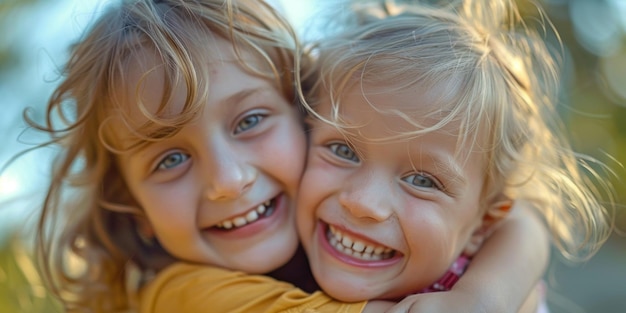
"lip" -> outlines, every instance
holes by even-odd
[[[219,237],[220,239],[233,240],[238,240],[244,238],[256,236],[264,232],[267,232],[272,230],[278,225],[288,222],[289,215],[289,211],[287,207],[288,203],[285,193],[281,193],[274,197],[274,212],[269,216],[263,217],[253,222],[237,228],[229,230],[220,229],[215,226],[203,229],[202,232],[213,237]]]
[[[383,260],[372,260],[368,261],[355,258],[337,251],[329,242],[326,236],[329,224],[322,221],[318,221],[317,230],[317,234],[318,240],[323,250],[333,258],[349,266],[364,269],[377,269],[394,265],[400,261],[403,257],[401,253],[397,251],[393,257]],[[377,242],[365,237],[351,232],[344,228],[334,225],[337,228],[355,238],[360,238],[368,242],[376,243]]]

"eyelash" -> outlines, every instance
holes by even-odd
[[[356,163],[360,162],[360,160],[352,148],[345,144],[339,143],[332,143],[327,145],[327,146],[331,151],[334,155],[342,159],[350,161]],[[339,153],[341,152],[346,152],[350,153],[350,156],[340,155]],[[346,148],[340,152],[339,148]]]
[[[422,173],[415,173],[402,177],[401,180],[409,184],[413,187],[424,188],[434,188],[440,190],[444,190],[443,186],[436,179],[429,175]],[[421,178],[422,182],[424,182],[424,180],[428,180],[429,186],[424,186],[418,185],[414,183],[416,179],[417,178]],[[412,179],[408,179],[412,177],[414,178]]]
[[[445,190],[444,186],[440,182],[430,175],[423,173],[414,173],[403,177],[400,179],[413,187],[422,188],[434,188],[438,190]],[[334,142],[327,145],[328,149],[336,156],[342,159],[350,161],[359,164],[360,160],[352,148],[350,148],[347,144]],[[429,184],[428,186],[422,186],[415,183],[416,178],[421,178],[423,183],[426,179]],[[346,152],[350,154],[349,156],[341,155],[342,151],[345,155]],[[343,148],[343,151],[338,149]]]
[[[246,131],[257,126],[266,116],[266,115],[258,113],[254,113],[254,114],[247,115],[242,118],[237,124],[235,128],[234,134],[238,134]],[[246,123],[250,121],[251,118],[255,118],[251,125],[243,126],[242,127],[242,123]]]
[[[156,170],[168,170],[181,164],[182,164],[188,160],[190,156],[187,154],[180,152],[174,152],[166,155],[158,164]],[[173,161],[179,161],[178,163],[173,166],[170,166],[166,165],[166,161],[171,161],[173,156],[182,156],[178,159]]]

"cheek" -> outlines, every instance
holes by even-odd
[[[309,160],[301,180],[297,202],[297,216],[298,228],[305,237],[310,235],[314,230],[316,222],[316,213],[322,202],[332,194],[332,182],[328,180],[328,172],[322,167],[317,166],[315,158]]]
[[[409,246],[409,251],[419,257],[427,257],[433,265],[442,263],[456,253],[458,249],[457,241],[463,231],[455,220],[462,217],[449,212],[451,214],[443,214],[445,208],[437,207],[427,207],[423,204],[415,207],[420,209],[408,209],[399,220],[402,225],[404,233],[404,237]]]
[[[297,209],[299,222],[298,227],[303,228],[306,224],[309,230],[313,231],[317,221],[316,217],[326,214],[336,214],[331,211],[341,210],[338,198],[343,186],[349,178],[350,171],[343,169],[339,169],[325,160],[312,149],[309,154],[309,158],[303,175],[298,194],[298,200]]]
[[[486,209],[480,205],[484,201],[480,201],[481,189],[477,189],[469,192],[465,201],[459,203],[459,207],[455,210],[456,214],[450,217],[450,224],[462,235],[459,235],[468,237],[474,230],[476,228],[482,224],[482,217]]]
[[[314,182],[316,181],[313,174],[309,169],[305,169],[299,187],[297,199],[297,212],[298,228],[303,229],[308,229],[313,222],[314,210],[315,210],[314,199],[317,198],[316,194],[319,190]]]
[[[298,186],[306,163],[306,154],[307,146],[305,134],[299,124],[293,122],[275,131],[278,136],[275,136],[270,145],[264,145],[259,149],[262,149],[266,159],[270,162],[273,169],[283,177],[286,183],[295,188]]]
[[[409,244],[411,252],[422,258],[428,257],[429,265],[435,272],[445,270],[449,264],[457,258],[467,244],[473,231],[480,221],[476,216],[476,211],[472,210],[449,210],[448,214],[441,214],[441,207],[438,211],[430,211],[431,214],[426,214],[419,218],[416,217],[403,219],[404,229],[409,233],[405,233],[405,237]]]
[[[163,186],[147,186],[143,188],[138,197],[139,201],[150,221],[156,228],[170,228],[183,226],[187,228],[193,227],[197,207],[194,199],[198,198],[193,196],[191,186],[180,185],[178,186],[165,185]]]
[[[313,156],[309,159],[304,171],[300,185],[299,196],[299,208],[306,210],[312,210],[326,197],[335,189],[333,183],[341,179],[338,175],[340,173],[334,173],[327,164]]]

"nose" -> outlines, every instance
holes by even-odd
[[[376,175],[369,173],[366,175],[355,175],[343,183],[343,189],[339,194],[339,201],[342,207],[355,217],[359,218],[368,219],[378,222],[384,221],[390,218],[393,214],[393,196],[389,187],[392,182],[384,179],[376,179]]]
[[[228,148],[222,148],[211,153],[211,160],[209,160],[210,166],[207,172],[209,179],[208,185],[206,191],[206,195],[209,200],[216,201],[232,200],[239,197],[252,186],[256,178],[256,172],[254,167],[234,151]]]

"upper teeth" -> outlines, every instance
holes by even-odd
[[[219,228],[229,229],[234,228],[241,227],[249,223],[251,223],[259,219],[259,217],[263,215],[270,206],[271,202],[270,199],[264,203],[242,215],[239,216],[232,219],[225,220],[215,225]]]
[[[392,258],[394,250],[390,248],[375,244],[363,243],[365,242],[353,238],[337,229],[333,226],[329,224],[329,230],[327,233],[327,237],[331,245],[338,251],[344,254],[360,259],[370,261],[370,260],[374,261]]]

